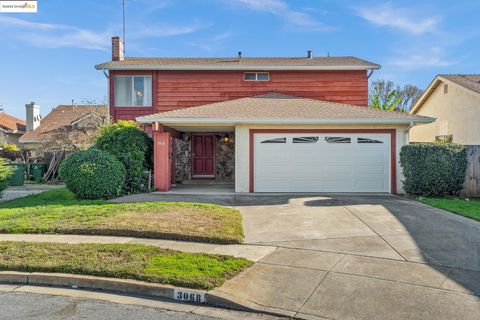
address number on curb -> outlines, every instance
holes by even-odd
[[[205,301],[205,293],[194,292],[185,290],[175,289],[174,292],[174,299],[176,300],[192,302],[200,303],[204,303]]]

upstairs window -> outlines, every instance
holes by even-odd
[[[152,76],[115,76],[115,106],[143,106],[148,107],[152,106]]]
[[[244,80],[247,81],[269,81],[269,73],[267,72],[245,72],[244,75]]]

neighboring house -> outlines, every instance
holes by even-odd
[[[444,141],[457,143],[467,145],[480,145],[480,74],[450,74],[446,75],[437,75],[430,85],[414,105],[410,113],[414,115],[419,115],[433,117],[437,120],[430,124],[414,127],[410,131],[410,142],[425,142]]]
[[[0,143],[5,144],[14,144],[19,146],[19,138],[25,133],[26,129],[26,123],[25,121],[9,115],[2,112],[0,115]]]
[[[379,65],[353,57],[313,57],[310,51],[305,57],[289,58],[250,58],[239,56],[234,58],[124,58],[122,41],[116,36],[112,40],[112,61],[95,66],[98,70],[108,71],[109,79],[110,113],[114,120],[133,119],[151,127],[154,143],[154,185],[157,190],[169,191],[172,183],[193,179],[209,179],[235,181],[235,192],[401,192],[400,169],[398,158],[401,146],[407,143],[409,126],[413,123],[429,123],[435,119],[396,112],[381,111],[368,108],[368,73],[380,68]]]
[[[108,112],[105,106],[77,105],[60,105],[50,111],[44,119],[40,123],[30,124],[27,121],[27,127],[34,129],[25,133],[20,139],[25,149],[34,150],[74,150],[88,148],[93,142],[93,138],[98,131],[101,125],[107,123],[108,119]],[[34,119],[33,113],[39,113],[38,108],[30,108],[27,104],[27,119]]]

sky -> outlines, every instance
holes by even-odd
[[[305,56],[307,50],[312,50],[314,56],[356,56],[382,65],[381,70],[375,72],[370,79],[387,79],[401,85],[413,84],[424,90],[437,73],[480,73],[480,0],[374,1],[336,0],[125,0],[126,16],[126,57],[233,57],[241,50],[244,56]],[[94,65],[110,60],[111,35],[122,35],[122,11],[121,0],[38,0],[38,13],[0,13],[0,107],[7,113],[25,119],[25,104],[34,101],[41,106],[43,116],[59,104],[105,101],[107,93],[107,82],[103,73],[94,69]]]

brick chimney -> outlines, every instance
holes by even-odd
[[[117,36],[113,36],[112,39],[112,61],[123,61],[124,59],[124,44],[122,40]]]
[[[36,129],[40,124],[41,118],[40,111],[40,107],[33,102],[30,103],[25,105],[26,109],[26,131],[32,131]]]

